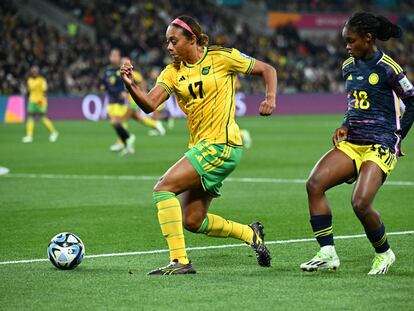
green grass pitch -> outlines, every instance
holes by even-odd
[[[336,272],[306,274],[299,270],[299,264],[313,256],[317,248],[316,242],[300,242],[268,245],[274,258],[270,269],[258,268],[253,252],[247,247],[221,248],[189,251],[189,255],[198,273],[192,276],[148,277],[146,272],[168,262],[168,253],[96,258],[86,258],[78,268],[72,271],[58,271],[48,261],[0,265],[0,310],[46,310],[66,308],[92,310],[317,310],[325,309],[358,310],[414,310],[412,295],[414,284],[414,235],[407,234],[388,237],[398,260],[385,277],[367,277],[374,251],[365,238],[343,239],[335,241],[342,267]],[[151,190],[157,178],[186,151],[188,133],[184,120],[179,120],[166,137],[148,137],[144,127],[130,122],[130,128],[138,137],[136,155],[122,158],[107,149],[114,141],[114,132],[107,122],[55,122],[61,134],[57,144],[48,143],[46,131],[40,123],[36,124],[34,144],[21,144],[24,125],[0,125],[0,165],[11,169],[9,176],[0,176],[0,262],[30,259],[46,258],[46,248],[51,237],[62,231],[72,231],[84,240],[87,255],[157,250],[167,248],[157,222],[156,210],[152,203]],[[253,138],[253,148],[244,151],[242,162],[222,189],[223,196],[214,202],[210,211],[246,224],[258,220],[264,223],[268,241],[312,238],[308,219],[307,202],[304,183],[292,181],[306,179],[315,162],[330,148],[331,134],[343,117],[339,115],[319,116],[280,116],[268,118],[251,117],[238,119],[241,127],[249,129]],[[414,136],[412,132],[403,144],[407,157],[400,159],[396,169],[377,195],[375,205],[381,213],[388,232],[414,231]],[[364,233],[349,204],[352,186],[343,185],[327,192],[334,212],[334,230],[336,235],[352,235]],[[241,244],[237,240],[211,238],[186,232],[187,247]],[[269,178],[282,180],[270,182],[240,182],[239,178]],[[148,176],[147,179],[117,179],[113,176]],[[399,181],[409,181],[404,185],[395,185]]]

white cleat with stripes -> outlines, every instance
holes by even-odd
[[[311,272],[321,270],[335,270],[340,267],[340,262],[339,258],[336,253],[334,246],[328,245],[330,246],[325,246],[321,248],[319,252],[311,260],[300,265],[300,268],[304,271]]]
[[[373,262],[371,270],[368,273],[368,275],[377,275],[386,274],[388,271],[390,266],[394,263],[396,258],[395,255],[391,249],[388,249],[386,252],[382,253],[376,253]]]

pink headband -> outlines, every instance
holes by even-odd
[[[192,29],[188,26],[188,24],[181,20],[182,19],[177,18],[171,22],[171,24],[175,24],[180,26],[191,33],[191,34],[196,36]]]

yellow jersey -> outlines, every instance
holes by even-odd
[[[216,46],[205,47],[202,57],[194,64],[181,62],[179,70],[172,64],[168,65],[161,73],[157,80],[157,84],[163,87],[169,95],[175,93],[179,106],[187,116],[190,134],[189,149],[202,141],[212,144],[226,144],[234,146],[241,146],[242,142],[239,128],[235,121],[235,103],[236,73],[249,74],[254,66],[255,59],[242,53],[236,49]]]
[[[133,69],[132,74],[134,79],[137,84],[140,84],[143,80],[143,79],[142,75],[138,72],[134,70]],[[128,99],[130,104],[135,103],[135,102],[131,95],[130,94],[129,92],[128,94]]]
[[[45,78],[39,75],[35,77],[29,77],[27,82],[28,86],[29,96],[29,102],[42,106],[46,106],[47,104],[46,92],[47,90],[47,82]]]

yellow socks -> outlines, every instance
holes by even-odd
[[[148,127],[157,128],[157,121],[156,121],[149,117],[145,116],[143,116],[142,119],[143,124]]]
[[[31,117],[30,116],[27,120],[26,125],[26,136],[33,137],[34,127],[35,123],[34,125],[34,119]]]
[[[234,222],[223,218],[217,215],[212,214],[208,213],[203,223],[197,232],[206,234],[207,236],[220,237],[232,237],[243,241],[249,244],[251,244],[253,240],[253,230],[249,226]]]
[[[161,191],[153,193],[154,202],[158,209],[158,218],[161,229],[162,232],[167,241],[170,252],[170,258],[172,262],[176,258],[180,263],[185,264],[189,263],[185,246],[185,241],[183,231],[181,206],[175,194],[170,192]]]
[[[53,125],[53,124],[50,119],[46,118],[48,117],[43,117],[42,120],[42,122],[48,130],[52,133],[56,132],[56,130]]]

